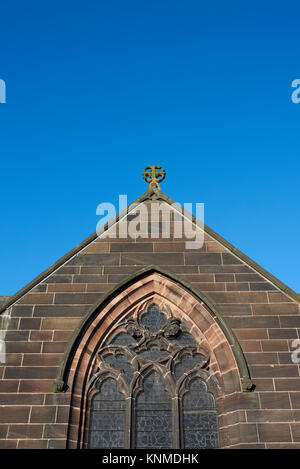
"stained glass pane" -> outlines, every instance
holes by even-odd
[[[120,354],[116,355],[109,354],[105,356],[104,361],[109,364],[115,369],[120,370],[122,373],[127,382],[130,382],[133,376],[133,371],[132,367],[128,362],[125,356]]]
[[[131,336],[128,334],[124,332],[120,332],[114,337],[110,343],[116,345],[127,345],[136,343],[135,339]]]
[[[145,378],[143,382],[143,391],[139,393],[136,399],[136,423],[135,448],[172,448],[171,408],[171,400],[165,390],[162,378],[157,372],[153,372]]]
[[[196,341],[195,340],[191,334],[187,332],[183,332],[180,334],[175,338],[170,338],[170,341],[177,341],[175,342],[179,344],[177,345],[196,345]]]
[[[192,354],[185,353],[185,354],[181,356],[180,362],[175,365],[175,375],[178,380],[181,377],[183,373],[190,371],[197,365],[203,362],[204,360],[204,356],[200,354],[190,355]]]
[[[124,443],[125,408],[125,401],[123,395],[118,391],[116,381],[110,378],[101,383],[99,392],[92,398],[90,417],[89,448],[124,448]]]
[[[170,357],[170,354],[166,351],[161,350],[156,346],[152,346],[154,347],[149,347],[149,349],[138,354],[138,357],[144,361],[157,362],[164,360]]]
[[[208,432],[190,431],[186,431],[185,436],[185,441],[184,441],[186,449],[201,449],[218,448],[218,436],[217,432]]]
[[[215,407],[215,401],[213,395],[207,392],[207,387],[203,380],[199,378],[195,378],[190,384],[189,392],[185,393],[182,400],[183,416],[184,444],[184,448],[214,448],[218,447],[217,415]]]
[[[153,303],[153,304],[150,305],[145,314],[143,314],[141,318],[141,322],[145,328],[146,327],[151,333],[154,333],[160,330],[166,323],[166,319],[165,315],[161,313],[157,305]]]

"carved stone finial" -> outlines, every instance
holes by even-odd
[[[149,186],[148,191],[153,189],[156,191],[160,191],[160,188],[159,183],[163,181],[165,177],[166,173],[164,169],[160,166],[156,165],[148,165],[143,171],[143,177],[145,181],[149,183]]]

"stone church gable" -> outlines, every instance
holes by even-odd
[[[213,383],[208,390],[215,398],[218,423],[219,446],[223,448],[300,448],[300,391],[299,364],[292,362],[293,342],[299,337],[300,321],[298,296],[292,291],[208,228],[204,227],[204,245],[198,249],[186,249],[186,239],[178,239],[173,235],[179,218],[171,222],[171,232],[168,238],[162,238],[163,222],[158,214],[155,238],[122,238],[116,229],[116,237],[111,237],[108,231],[117,228],[124,214],[107,224],[98,237],[96,232],[1,306],[2,316],[6,315],[5,348],[5,362],[0,363],[0,448],[79,448],[86,447],[88,389],[86,384],[95,372],[96,355],[102,346],[109,346],[114,329],[130,318],[138,320],[143,308],[155,304],[168,319],[175,317],[208,355],[210,365],[199,372],[204,382]],[[173,201],[150,185],[150,190],[136,202],[145,203],[149,207],[160,201],[162,210],[167,210]],[[190,229],[194,229],[195,220],[191,218]]]

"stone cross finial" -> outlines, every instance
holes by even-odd
[[[160,166],[156,165],[151,165],[146,167],[143,171],[143,177],[146,182],[151,183],[155,182],[156,183],[162,182],[164,180],[166,173],[164,169]]]
[[[143,177],[145,181],[149,183],[148,192],[154,190],[154,191],[156,198],[159,193],[160,193],[160,189],[159,182],[161,182],[164,180],[166,173],[164,169],[160,166],[156,165],[151,165],[146,167],[143,171]]]

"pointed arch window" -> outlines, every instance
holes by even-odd
[[[117,383],[113,378],[109,378],[97,384],[98,392],[93,397],[91,401],[90,418],[89,447],[92,448],[124,448],[125,412],[125,399],[122,393],[117,388]]]
[[[143,388],[136,397],[134,413],[135,421],[135,448],[172,448],[172,405],[170,395],[166,392],[162,376],[157,371],[152,371],[143,381]]]
[[[211,448],[218,447],[217,415],[215,399],[205,382],[209,375],[208,368],[209,357],[206,351],[198,345],[193,337],[185,328],[180,319],[171,316],[167,319],[156,304],[151,304],[141,315],[130,319],[120,325],[106,345],[99,350],[95,367],[89,383],[89,395],[87,401],[87,423],[85,435],[86,447],[97,448]]]
[[[182,402],[182,446],[189,449],[196,448],[210,448],[217,447],[217,417],[215,407],[215,401],[213,395],[207,392],[207,386],[204,381],[197,377],[189,383],[187,392],[183,395]]]

